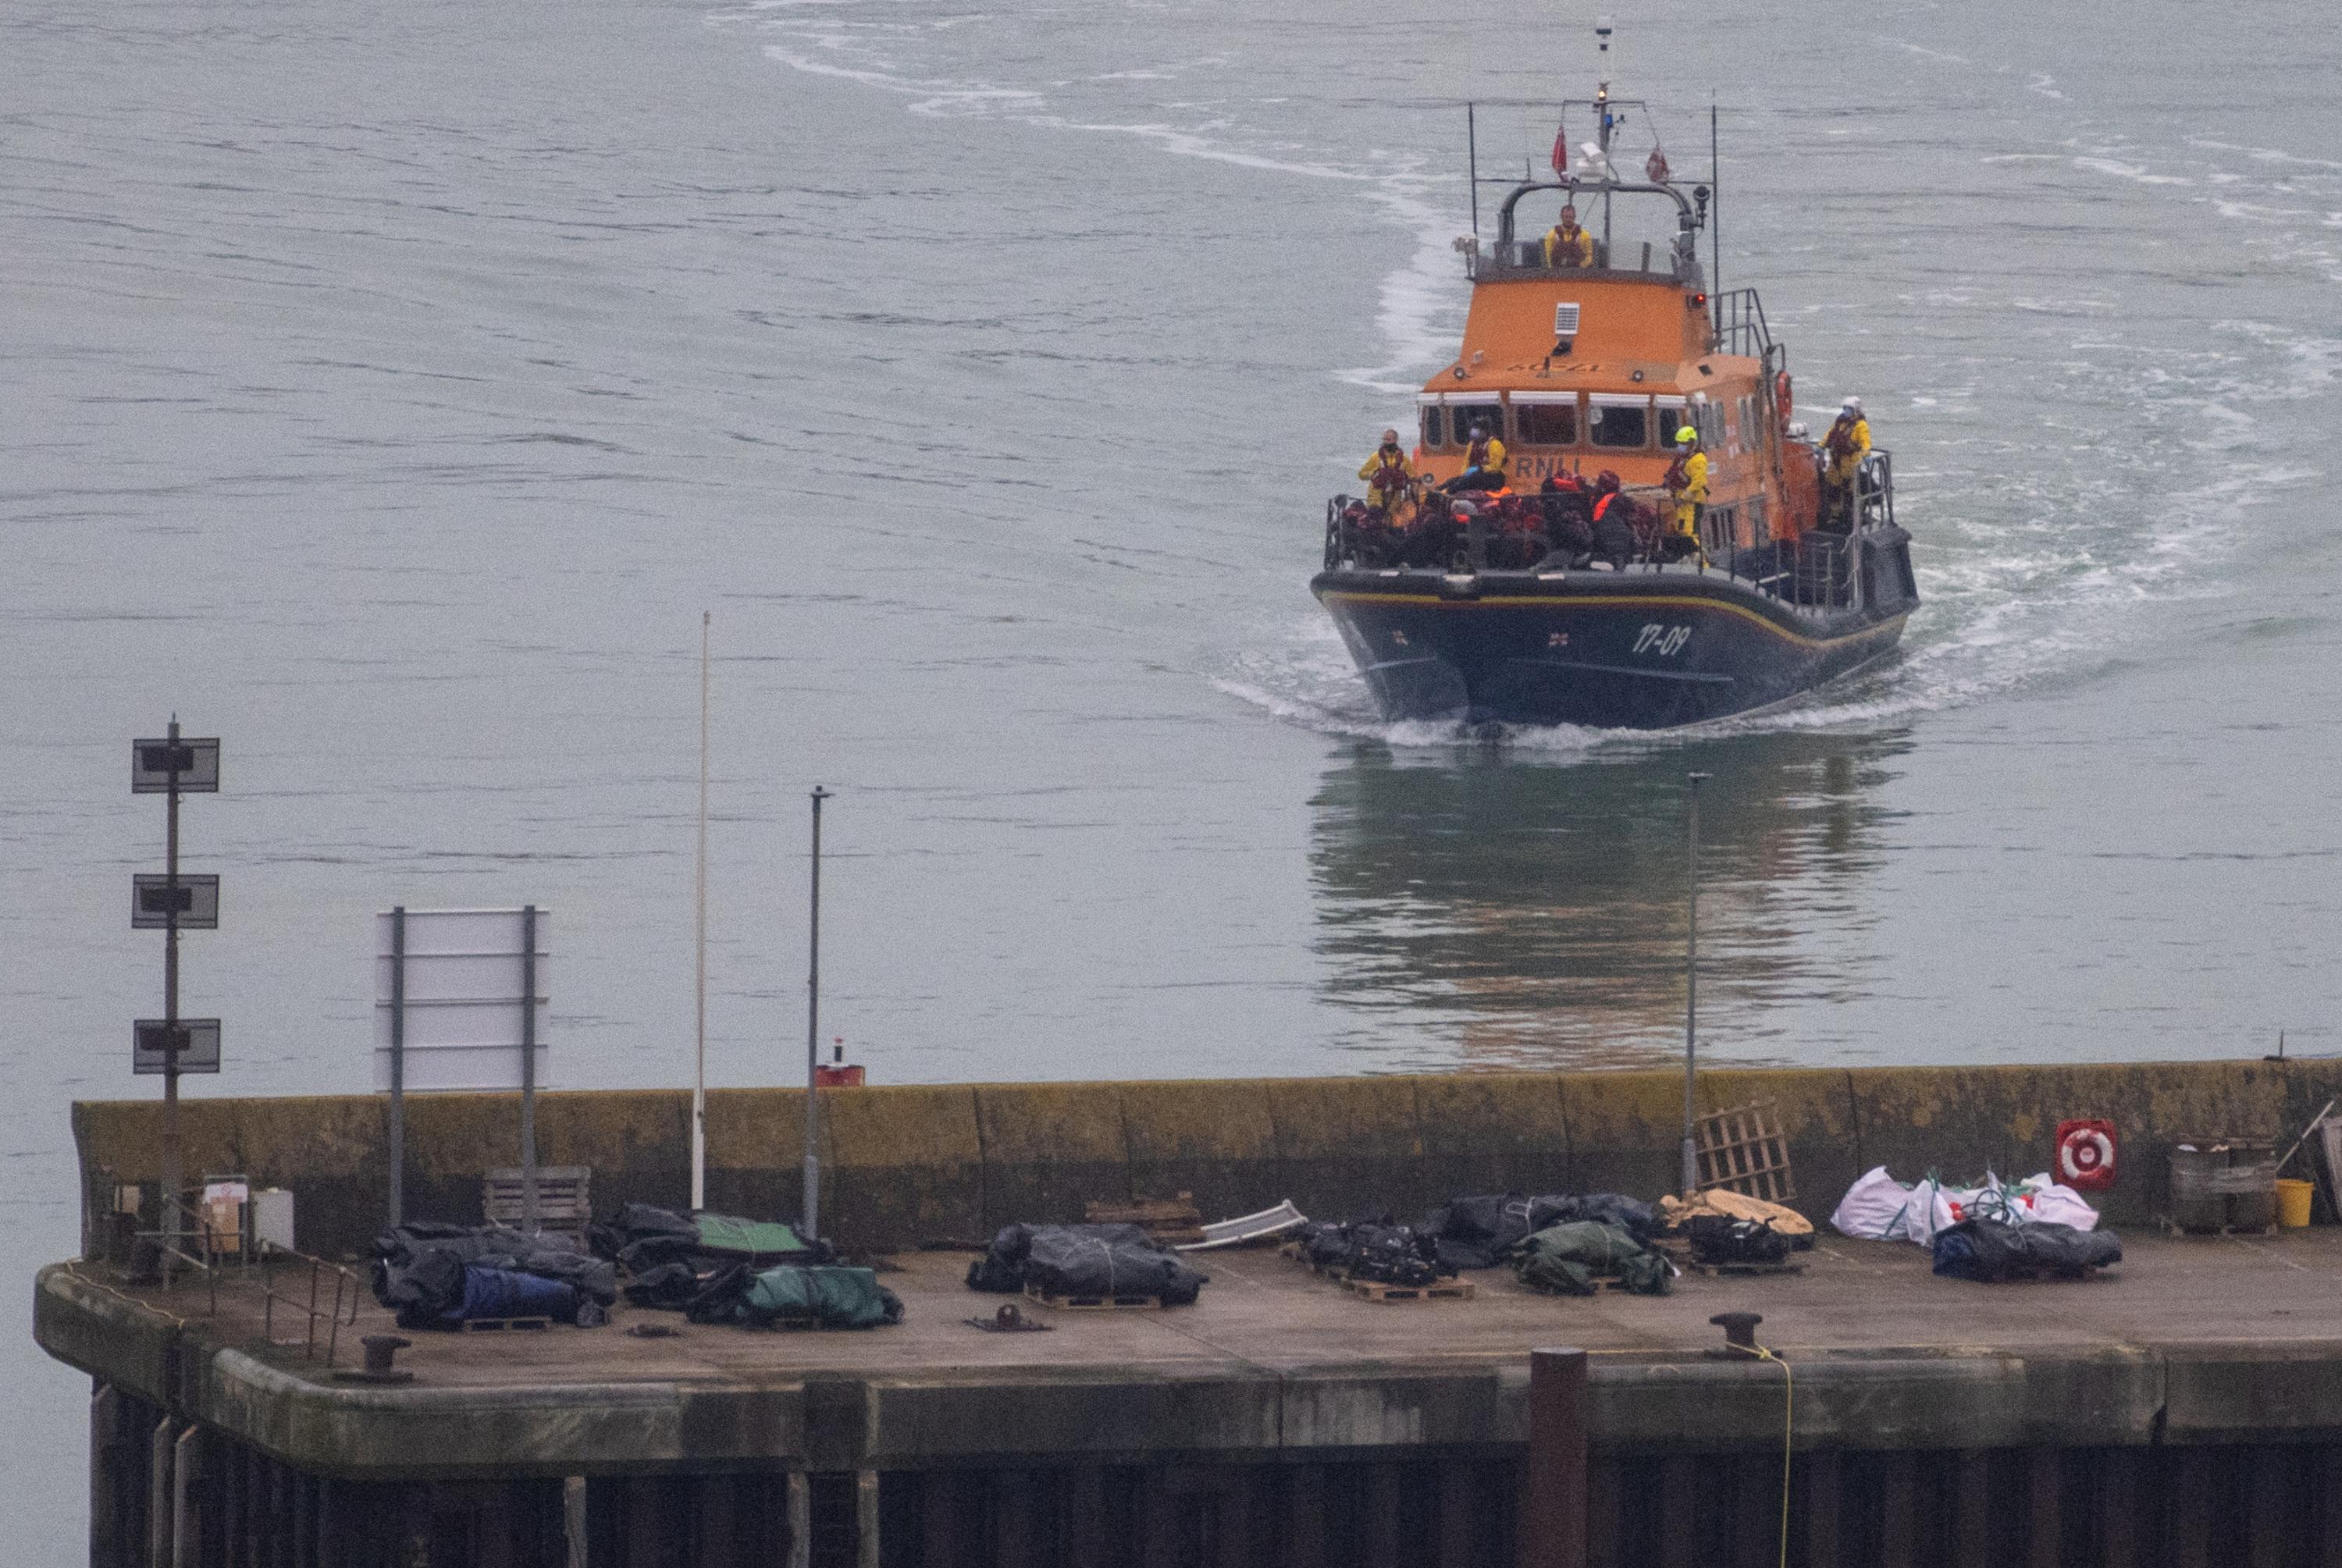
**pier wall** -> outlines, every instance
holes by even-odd
[[[1251,1212],[1288,1197],[1311,1214],[1416,1213],[1451,1194],[1489,1191],[1661,1193],[1677,1183],[1682,1078],[1666,1071],[875,1087],[822,1091],[825,1230],[861,1251],[982,1238],[1006,1222],[1078,1219],[1086,1201],[1190,1193],[1207,1217]],[[2159,1208],[2172,1141],[2218,1135],[2291,1138],[2342,1085],[2342,1061],[1716,1071],[1700,1076],[1702,1110],[1771,1101],[1787,1131],[1800,1208],[1820,1221],[1857,1174],[1882,1163],[1906,1181],[1924,1174],[2023,1175],[2047,1168],[2059,1120],[2103,1116],[2118,1126],[2118,1182],[2099,1204],[2114,1223],[2137,1223]],[[300,1246],[327,1255],[358,1254],[383,1223],[387,1186],[387,1098],[370,1095],[185,1100],[185,1172],[233,1172],[295,1191]],[[689,1095],[682,1091],[546,1092],[537,1098],[541,1163],[590,1165],[597,1211],[630,1200],[681,1208],[688,1194]],[[412,1095],[406,1109],[406,1212],[410,1217],[476,1218],[484,1169],[517,1163],[516,1094]],[[708,1115],[708,1205],[721,1211],[794,1216],[804,1144],[802,1090],[712,1090]],[[86,1214],[103,1211],[117,1183],[153,1184],[159,1174],[163,1108],[155,1101],[81,1102],[73,1109]]]

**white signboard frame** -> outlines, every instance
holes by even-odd
[[[400,1024],[403,1092],[518,1091],[524,1087],[523,1044],[526,911],[520,909],[408,909],[404,910],[404,958],[394,965],[395,912],[378,913],[375,923],[376,999],[373,1044],[375,1086],[379,1093],[393,1089],[392,1050],[395,1012]],[[551,911],[540,906],[534,910],[533,1084],[547,1084]],[[403,992],[403,1004],[394,1002],[395,990]]]

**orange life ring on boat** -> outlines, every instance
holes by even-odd
[[[2079,1191],[2105,1190],[2114,1185],[2116,1171],[2116,1150],[2113,1124],[2101,1119],[2066,1121],[2058,1125],[2056,1144],[2056,1170],[2060,1182]]]
[[[1775,387],[1777,414],[1780,421],[1785,424],[1792,418],[1793,411],[1792,381],[1789,374],[1785,370],[1777,374]]]

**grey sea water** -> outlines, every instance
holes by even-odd
[[[1586,93],[1591,15],[1506,1],[1468,8],[1370,0],[1307,15],[1216,3],[975,5],[927,0],[357,5],[6,3],[0,165],[0,1227],[16,1283],[0,1295],[5,1563],[68,1561],[82,1528],[81,1383],[29,1348],[28,1270],[75,1249],[68,1102],[128,1094],[126,1021],[158,1005],[157,943],[124,928],[124,878],[160,857],[161,807],[125,792],[124,743],[176,714],[226,743],[225,791],[186,807],[188,864],[225,878],[222,931],[186,940],[187,1009],[225,1018],[227,1069],[198,1094],[363,1089],[374,909],[538,901],[556,911],[555,1078],[573,1086],[680,1084],[689,1072],[698,613],[716,614],[710,1077],[724,1084],[786,1080],[801,1030],[805,790],[829,784],[826,1015],[879,1081],[1614,1065],[1663,1061],[1680,1038],[1683,773],[1707,770],[1703,1034],[1717,1058],[1797,1063],[2142,1058],[2337,1048],[2337,512],[2329,498],[2342,348],[2342,38],[2305,8],[2242,22],[2165,0],[2089,14],[2012,5],[1621,9],[1620,91],[1647,97],[1677,169],[1701,164],[1710,101],[1724,122],[1725,285],[1759,284],[1812,418],[1857,391],[1896,461],[1927,604],[1898,661],[1784,714],[1659,739],[1542,732],[1491,742],[1380,723],[1307,594],[1319,510],[1461,327],[1462,101]],[[1511,109],[1480,118],[1490,157],[1543,156],[1550,122]]]

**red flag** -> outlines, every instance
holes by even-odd
[[[1670,172],[1668,164],[1660,149],[1655,145],[1646,166],[1646,172],[1653,184],[1663,184],[1666,182]]]
[[[1566,142],[1566,127],[1557,129],[1556,135],[1551,153],[1550,163],[1556,175],[1566,175],[1568,167],[1568,149]]]

